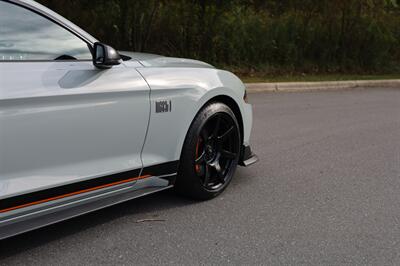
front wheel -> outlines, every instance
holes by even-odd
[[[236,170],[240,154],[241,137],[238,122],[232,110],[226,105],[222,103],[211,103],[204,107],[197,115],[190,128],[185,140],[181,156],[180,164],[176,186],[178,192],[187,196],[197,199],[205,200],[213,198],[219,195],[229,184]]]

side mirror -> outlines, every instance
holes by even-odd
[[[111,68],[113,66],[121,64],[122,60],[121,57],[115,49],[109,46],[98,42],[94,44],[94,49],[93,64],[97,67],[103,69]]]

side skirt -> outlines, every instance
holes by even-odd
[[[71,192],[66,194],[60,194],[40,201],[36,201],[22,205],[15,205],[6,209],[3,208],[3,214],[0,218],[0,240],[62,221],[104,208],[136,198],[167,189],[172,187],[176,178],[177,162],[170,162],[159,167],[155,166],[143,169],[141,176],[130,178],[123,178],[117,182],[113,179],[107,178],[109,182],[102,185],[93,186],[90,188],[80,189],[75,192]],[[21,200],[26,199],[32,200],[32,196],[26,197],[23,195],[12,200],[6,199],[4,204],[18,203],[15,199]],[[46,195],[51,190],[46,190],[39,192],[34,192],[41,196]],[[118,175],[112,175],[117,179],[126,176],[124,172]],[[104,180],[104,177],[91,180],[89,182],[96,180]],[[59,192],[61,187],[57,187],[54,191]],[[150,175],[153,171],[157,176]],[[77,183],[70,185],[76,187]]]

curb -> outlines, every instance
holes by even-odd
[[[400,79],[394,80],[369,80],[347,81],[339,81],[317,82],[295,82],[273,83],[249,83],[245,84],[247,88],[248,93],[269,92],[288,92],[307,91],[330,90],[341,90],[345,89],[366,88],[400,88]]]

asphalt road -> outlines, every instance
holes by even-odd
[[[164,192],[129,202],[1,242],[0,247],[0,265],[123,265],[149,265],[160,264],[183,265],[213,264],[217,265],[234,264],[261,264],[265,265],[290,264],[321,264],[332,265],[347,264],[400,265],[400,90],[367,90],[266,94],[251,94],[250,99],[254,105],[255,121],[252,144],[261,159],[259,163],[250,168],[241,168],[227,191],[219,198],[206,202],[195,202],[179,198],[170,192]],[[159,221],[142,222],[139,220],[151,218]]]

